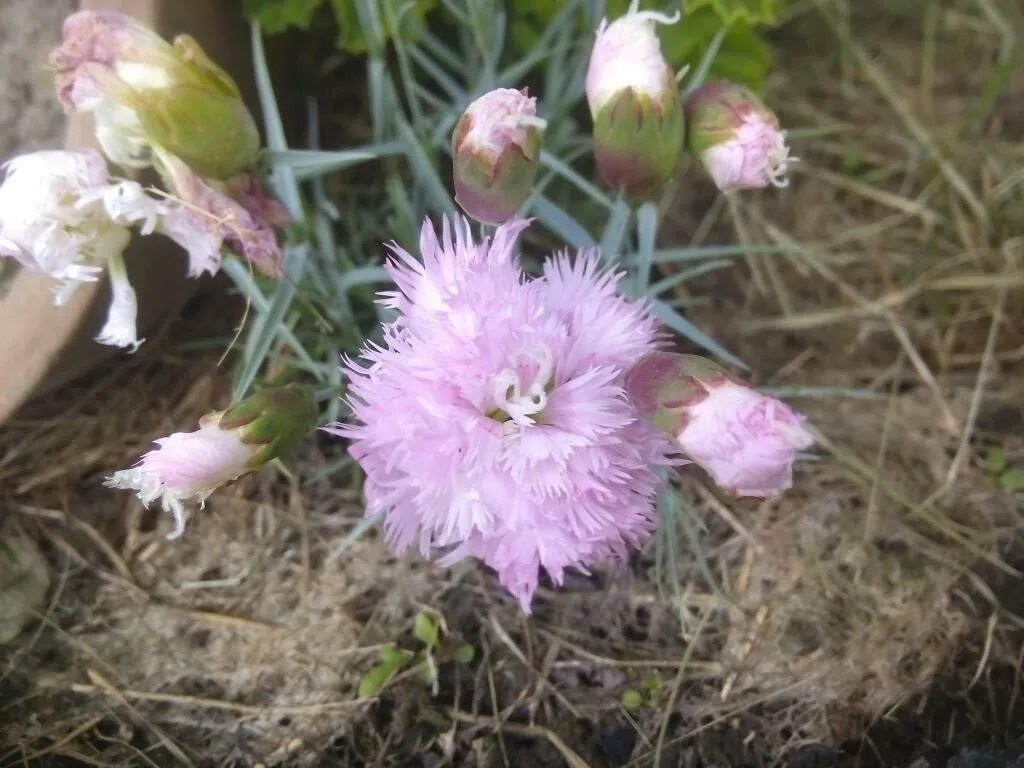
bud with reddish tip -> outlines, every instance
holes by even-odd
[[[670,17],[651,11],[639,11],[635,0],[627,14],[611,23],[604,19],[599,27],[586,78],[586,94],[594,125],[595,157],[600,175],[609,185],[624,189],[633,196],[641,198],[653,196],[676,172],[684,141],[684,118],[673,71],[664,58],[654,28],[655,23],[675,23],[679,14]]]
[[[726,81],[716,81],[697,88],[687,99],[685,107],[689,129],[688,146],[691,152],[700,159],[720,190],[725,191],[760,188],[769,186],[784,187],[788,185],[787,165],[797,159],[790,156],[777,117],[748,88]]]
[[[802,425],[803,417],[778,400],[762,394],[733,378],[713,362],[697,356],[653,351],[637,361],[626,374],[627,395],[641,417],[676,440],[688,458],[706,470],[720,487],[738,496],[770,497],[789,488],[792,483],[792,466],[796,452],[812,446],[813,437]]]
[[[258,391],[224,411],[209,413],[200,419],[198,431],[180,432],[155,440],[159,447],[146,453],[135,467],[116,472],[105,482],[108,487],[134,490],[145,506],[159,500],[164,510],[175,515],[175,529],[169,538],[175,538],[183,533],[185,524],[184,500],[194,499],[201,504],[219,487],[280,457],[312,430],[317,416],[316,405],[310,390],[296,385]]]
[[[225,178],[249,169],[255,162],[260,145],[257,127],[232,79],[208,58],[192,37],[180,36],[170,44],[132,17],[109,11],[78,11],[65,20],[61,44],[51,54],[59,99],[68,112],[93,112],[98,140],[109,158],[120,165],[143,167],[149,164],[151,147],[156,146],[177,155],[202,176]]]
[[[456,125],[452,138],[456,200],[468,215],[482,223],[500,224],[513,217],[532,191],[538,165],[544,121],[536,116],[536,100],[523,91],[502,88],[488,92],[471,103]]]

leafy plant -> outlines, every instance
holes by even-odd
[[[1004,450],[999,447],[992,447],[986,454],[983,465],[986,472],[990,475],[1006,490],[1013,492],[1024,492],[1024,469],[1008,466],[1008,461]]]
[[[436,6],[436,0],[412,0],[408,3],[397,0],[289,0],[244,0],[244,12],[249,19],[258,23],[267,34],[276,34],[291,28],[308,29],[320,8],[328,3],[333,11],[339,30],[338,46],[347,53],[360,54],[368,52],[372,44],[379,46],[396,34],[413,41],[422,33],[424,17]]]
[[[436,695],[438,688],[438,660],[449,661],[464,665],[471,663],[475,655],[475,649],[469,644],[454,644],[448,632],[442,616],[431,611],[421,611],[414,619],[412,634],[421,647],[415,651],[406,650],[393,644],[384,645],[380,650],[378,662],[361,679],[358,691],[359,698],[368,698],[376,695],[403,672],[414,675]]]

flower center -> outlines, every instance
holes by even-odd
[[[542,344],[534,344],[523,348],[516,356],[512,366],[502,369],[492,380],[492,395],[495,409],[488,416],[502,422],[513,421],[532,423],[532,417],[544,410],[548,400],[548,386],[554,372],[554,358],[549,346]]]

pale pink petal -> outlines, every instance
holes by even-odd
[[[395,247],[389,268],[398,288],[383,297],[400,314],[393,324],[384,327],[382,343],[366,345],[361,362],[347,361],[352,422],[331,428],[350,442],[350,451],[366,472],[367,514],[383,514],[386,539],[398,552],[416,546],[425,556],[447,552],[442,564],[467,556],[478,557],[497,571],[500,581],[528,609],[542,568],[557,585],[567,568],[583,568],[624,554],[645,540],[655,525],[654,499],[661,485],[655,468],[671,464],[672,443],[639,420],[623,391],[624,368],[655,346],[658,330],[644,308],[626,301],[616,293],[617,275],[599,271],[593,256],[559,257],[545,266],[545,277],[529,280],[522,272],[514,251],[515,239],[527,222],[515,221],[498,228],[492,241],[475,242],[464,222],[445,223],[439,236],[431,226],[422,230],[419,259]]]
[[[813,438],[801,424],[802,418],[782,402],[739,384],[728,382],[709,390],[708,396],[688,410],[688,422],[677,439],[687,455],[711,474],[717,484],[740,496],[770,497],[787,489],[792,485],[792,465],[796,452],[812,446]]]

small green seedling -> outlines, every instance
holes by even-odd
[[[424,610],[417,614],[413,622],[412,635],[423,646],[416,652],[400,648],[393,643],[383,646],[379,652],[379,662],[364,675],[359,685],[359,698],[373,697],[399,677],[415,676],[436,695],[439,689],[438,668],[438,655],[442,661],[451,660],[460,664],[470,664],[475,656],[475,649],[470,644],[460,644],[452,650],[445,650],[443,641],[449,634],[442,615],[432,611]]]

